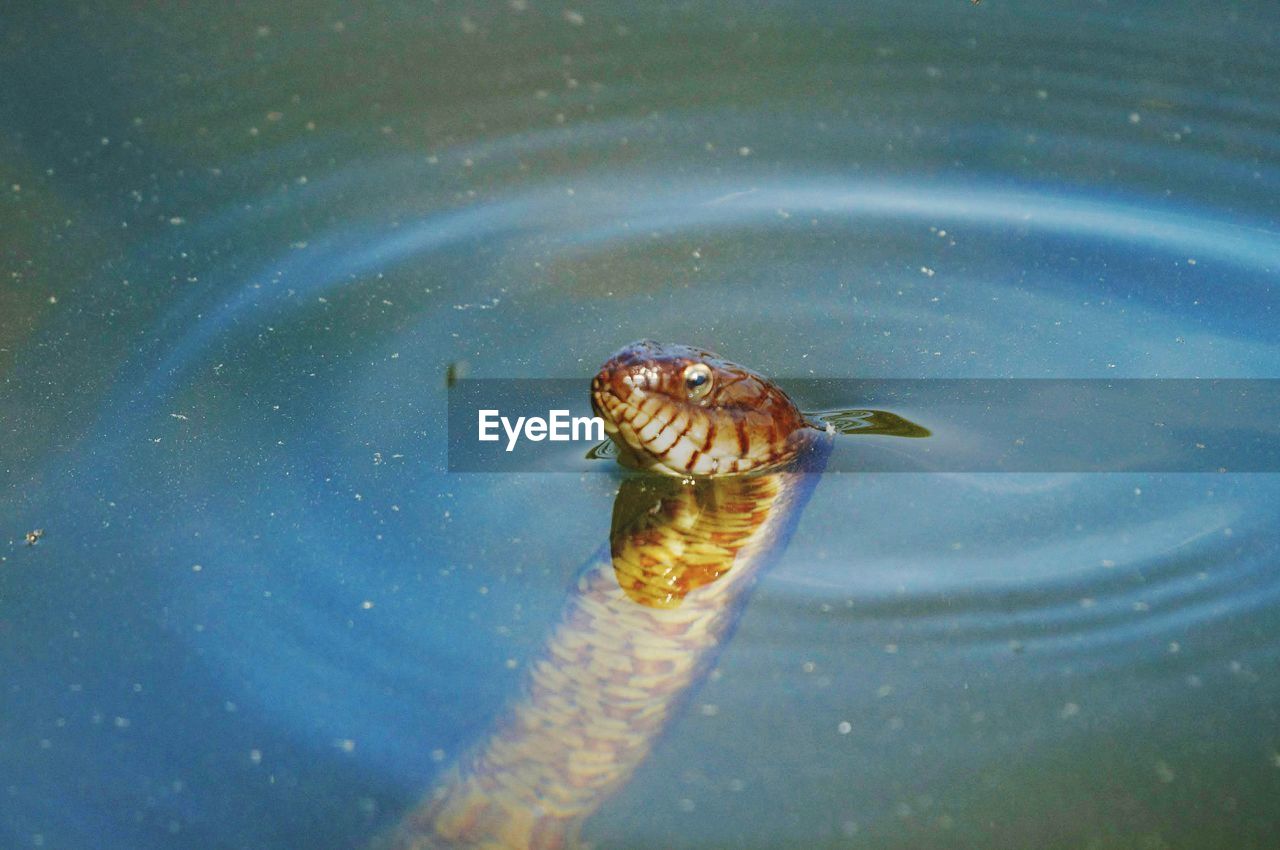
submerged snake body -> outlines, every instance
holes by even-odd
[[[700,350],[645,342],[626,347],[608,362],[593,383],[593,406],[603,418],[624,462],[673,477],[626,480],[615,502],[611,542],[582,569],[540,658],[532,663],[521,698],[510,707],[489,738],[450,769],[433,790],[400,824],[388,845],[396,850],[435,848],[510,848],[549,850],[575,844],[581,823],[631,776],[708,668],[739,615],[746,592],[785,544],[828,448],[828,440],[809,426],[786,396],[760,376]]]

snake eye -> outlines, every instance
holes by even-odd
[[[690,400],[697,400],[703,398],[711,391],[713,383],[713,375],[711,369],[704,363],[693,363],[685,369],[683,378],[687,395]]]

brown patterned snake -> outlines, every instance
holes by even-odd
[[[397,849],[472,848],[547,850],[575,845],[581,823],[628,780],[706,672],[741,611],[749,588],[785,544],[829,450],[830,438],[810,425],[786,395],[763,377],[700,349],[643,341],[625,347],[604,365],[592,384],[592,402],[626,465],[666,475],[629,477],[616,498],[610,544],[584,567],[539,658],[530,664],[522,692],[484,742],[453,765],[380,847]]]

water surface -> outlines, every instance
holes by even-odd
[[[483,735],[556,619],[568,579],[608,535],[614,476],[445,474],[445,372],[454,363],[475,377],[583,378],[622,343],[644,336],[705,346],[771,375],[844,378],[1280,378],[1280,21],[1270,4],[934,2],[548,6],[536,3],[249,4],[223,13],[24,3],[0,13],[0,162],[4,163],[0,297],[0,845],[71,848],[354,848],[395,820],[458,753]],[[830,475],[820,484],[782,561],[761,583],[716,670],[634,781],[589,822],[584,837],[606,847],[1273,847],[1280,841],[1279,484],[1273,475],[897,475]],[[810,399],[815,410],[858,406],[858,398]]]

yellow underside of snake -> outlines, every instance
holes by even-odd
[[[746,592],[784,541],[810,488],[798,466],[822,441],[781,391],[756,374],[701,350],[644,342],[630,345],[611,358],[593,382],[593,405],[603,418],[624,462],[668,477],[642,476],[624,480],[615,503],[610,543],[580,571],[558,622],[528,674],[521,692],[484,741],[450,767],[424,798],[378,846],[400,850],[443,848],[549,850],[576,845],[582,822],[632,776],[710,666],[741,609]]]

